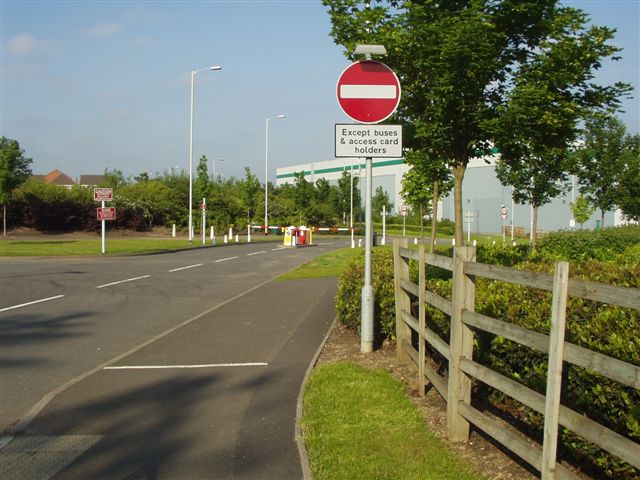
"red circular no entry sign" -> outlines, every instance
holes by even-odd
[[[371,60],[366,60],[353,63],[346,68],[339,78],[337,85],[337,96],[338,102],[345,114],[357,122],[365,124],[375,124],[381,122],[393,114],[399,104],[401,92],[400,83],[395,73],[386,65],[380,62]]]

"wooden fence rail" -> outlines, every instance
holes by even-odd
[[[588,369],[622,384],[640,390],[640,367],[564,341],[567,297],[576,297],[640,310],[640,289],[619,287],[568,278],[569,264],[557,261],[554,275],[476,263],[475,247],[455,247],[453,258],[426,253],[423,244],[416,250],[408,248],[408,239],[395,239],[394,246],[397,351],[399,361],[412,361],[418,365],[420,394],[424,395],[426,383],[430,383],[447,402],[447,424],[449,440],[468,441],[471,423],[504,445],[541,472],[542,480],[579,479],[575,474],[556,460],[559,424],[563,426],[640,470],[640,445],[560,403],[562,384],[562,367],[565,362]],[[552,292],[552,307],[551,330],[549,335],[539,333],[474,312],[476,276],[546,290]],[[474,361],[473,356],[474,329],[489,332],[549,355],[546,394],[541,394]],[[471,388],[473,377],[545,416],[543,445],[533,445],[516,432],[471,406]],[[452,301],[426,290],[426,264],[453,272]],[[425,305],[431,305],[451,317],[450,336],[448,343],[425,325]],[[427,359],[427,345],[436,350],[448,363],[447,376],[440,375]],[[412,283],[409,277],[409,260],[418,261],[419,285]],[[418,300],[418,319],[411,314],[411,299]],[[412,331],[418,336],[418,351],[412,346]]]

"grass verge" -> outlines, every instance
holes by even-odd
[[[322,365],[313,371],[305,388],[304,413],[301,425],[313,475],[315,480],[350,480],[363,479],[479,480],[485,478],[457,457],[432,433],[427,430],[420,414],[404,393],[405,387],[385,371],[368,369],[349,363],[333,363]]]
[[[13,256],[62,256],[101,255],[101,239],[59,240],[46,239],[29,241],[23,240],[0,240],[0,256],[6,257]],[[190,244],[188,240],[176,239],[107,239],[106,248],[108,254],[149,253],[202,246],[196,243]]]
[[[358,255],[363,255],[363,248],[351,248],[347,247],[333,251],[320,255],[311,261],[304,264],[297,269],[280,276],[277,280],[279,281],[338,276],[349,262]]]

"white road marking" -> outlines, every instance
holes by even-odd
[[[334,245],[337,243],[335,242],[330,242],[328,243],[318,243],[319,246],[330,245]]]
[[[235,256],[231,257],[215,260],[215,264],[216,263],[222,262],[239,258],[238,256]]]
[[[177,268],[167,271],[169,272],[175,272],[192,268],[198,267],[204,265],[202,264],[197,264],[193,265]]]
[[[397,96],[396,85],[364,85],[346,84],[340,86],[340,97],[347,99],[365,98],[378,99],[395,99]]]
[[[66,295],[59,295],[51,297],[50,297],[33,301],[18,305],[7,307],[0,309],[0,312],[2,312],[27,306],[52,300],[64,297]]]
[[[133,370],[138,369],[142,370],[149,369],[186,369],[209,368],[234,367],[266,366],[268,366],[268,363],[260,362],[251,362],[249,363],[232,363],[188,365],[163,365],[141,366],[112,366],[104,367],[104,370]]]
[[[266,251],[257,251],[259,252],[255,252],[253,253],[247,254],[247,256],[251,256],[261,254],[266,253]]]
[[[280,247],[272,249],[272,251],[276,251],[283,250],[286,248],[284,247]]]
[[[150,275],[143,275],[145,276],[136,277],[110,283],[98,286],[95,288],[102,288],[119,284],[133,281],[150,277]]]

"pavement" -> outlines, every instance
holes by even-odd
[[[305,478],[306,454],[300,455],[296,441],[296,406],[305,375],[335,317],[336,277],[267,283],[192,319],[181,327],[76,383],[54,397],[24,431],[0,451],[0,477],[4,480],[76,479],[145,480],[238,479],[284,480]]]

